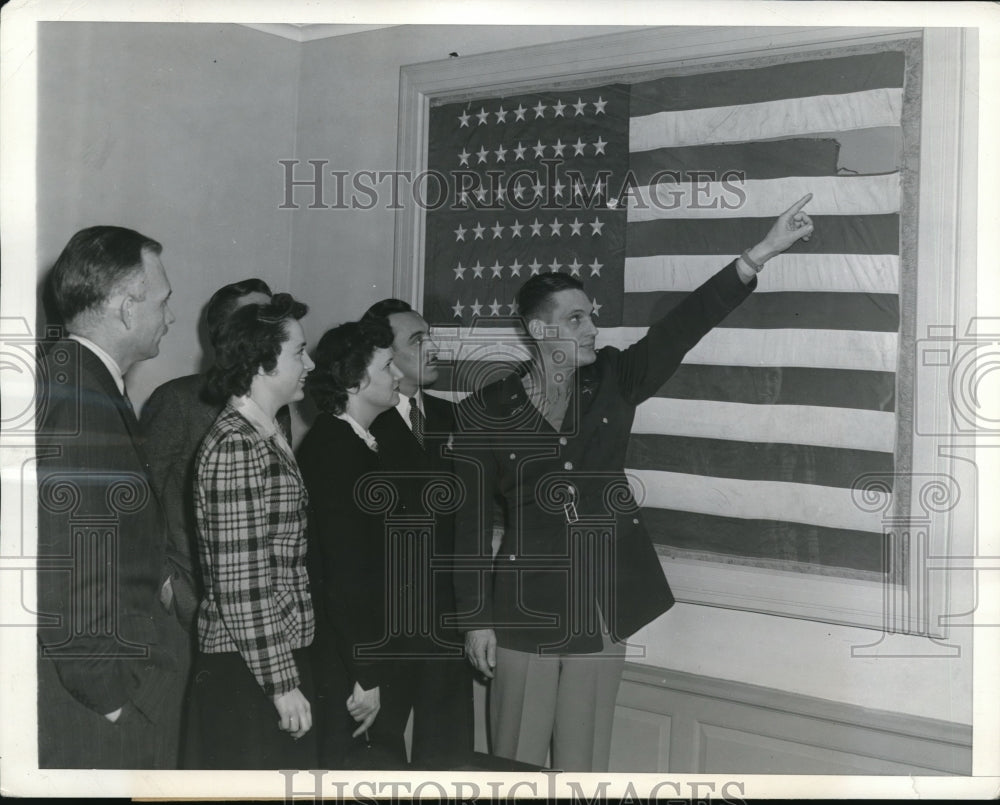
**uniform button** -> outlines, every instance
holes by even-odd
[[[516,459],[516,454],[514,453],[510,453],[509,457],[511,461],[512,460]]]
[[[608,423],[608,421],[607,417],[603,417],[602,420],[603,423],[606,424]]]
[[[564,464],[564,469],[567,470],[573,470],[574,466],[572,462],[567,460]]]
[[[512,554],[508,556],[510,561],[515,561],[516,559],[516,555]]]
[[[562,446],[566,446],[568,442],[565,436],[559,438],[559,444]]]
[[[638,518],[633,518],[633,524],[634,524],[638,525],[640,521],[639,520]]]

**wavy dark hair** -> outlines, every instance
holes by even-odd
[[[376,349],[390,348],[393,342],[392,330],[387,324],[376,319],[368,318],[357,322],[349,322],[327,331],[320,340],[314,355],[315,368],[306,378],[306,389],[320,410],[333,415],[342,414],[346,409],[348,398],[348,390],[359,386],[367,377],[367,368]]]
[[[206,381],[206,397],[219,404],[232,396],[248,394],[253,378],[261,367],[267,372],[274,371],[283,343],[289,338],[286,323],[291,320],[299,320],[307,313],[308,307],[285,292],[273,295],[269,304],[250,304],[237,309],[217,330],[218,341],[214,344],[216,352],[215,363],[208,371]]]

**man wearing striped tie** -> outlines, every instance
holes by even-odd
[[[531,340],[532,358],[517,371],[478,391],[459,405],[455,444],[470,495],[457,517],[455,593],[470,662],[491,684],[489,712],[493,754],[542,767],[551,750],[551,767],[567,771],[600,772],[608,769],[615,702],[625,659],[626,639],[671,607],[674,600],[624,474],[626,447],[637,404],[656,393],[692,347],[750,294],[764,263],[814,231],[811,219],[802,211],[811,193],[783,213],[760,243],[747,250],[650,327],[646,335],[627,349],[597,348],[592,302],[577,279],[557,272],[532,276],[519,289],[516,304]],[[504,532],[498,552],[489,564],[495,501],[500,506]]]
[[[399,684],[406,689],[392,699],[405,709],[398,714],[404,723],[410,707],[414,713],[411,764],[422,769],[454,769],[470,763],[473,749],[473,685],[471,670],[462,655],[462,636],[443,620],[454,613],[454,591],[449,566],[454,550],[453,517],[447,513],[427,511],[428,485],[453,477],[452,461],[445,451],[454,428],[453,403],[423,392],[438,380],[437,349],[426,320],[401,299],[384,299],[370,307],[364,317],[386,323],[393,330],[393,363],[402,375],[399,381],[399,404],[376,418],[371,427],[384,466],[392,470],[400,504],[393,516],[421,518],[428,514],[434,521],[426,551],[413,553],[428,558],[430,565],[421,565],[417,584],[401,589],[400,598],[421,609],[412,613],[412,625],[428,624],[430,629],[414,628],[403,644],[412,655]]]
[[[177,766],[182,693],[189,659],[188,646],[173,603],[164,515],[150,484],[150,472],[123,379],[133,365],[158,355],[160,340],[174,319],[169,307],[171,289],[160,258],[161,244],[132,230],[111,226],[95,226],[73,235],[49,275],[53,298],[70,337],[47,345],[40,368],[37,420],[38,538],[38,764],[44,768],[170,769]]]

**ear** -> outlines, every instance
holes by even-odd
[[[111,299],[110,304],[114,307],[116,316],[119,316],[126,330],[132,329],[135,318],[135,299],[130,294],[126,293],[120,297]]]
[[[533,339],[537,341],[543,340],[545,331],[545,323],[541,320],[537,318],[534,318],[529,321],[527,326],[528,332]]]

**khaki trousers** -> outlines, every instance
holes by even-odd
[[[604,647],[600,653],[576,655],[548,655],[497,648],[495,673],[490,692],[490,729],[493,754],[543,767],[551,745],[552,768],[577,772],[604,772],[608,769],[615,704],[625,660],[626,643],[615,643],[604,633]]]

